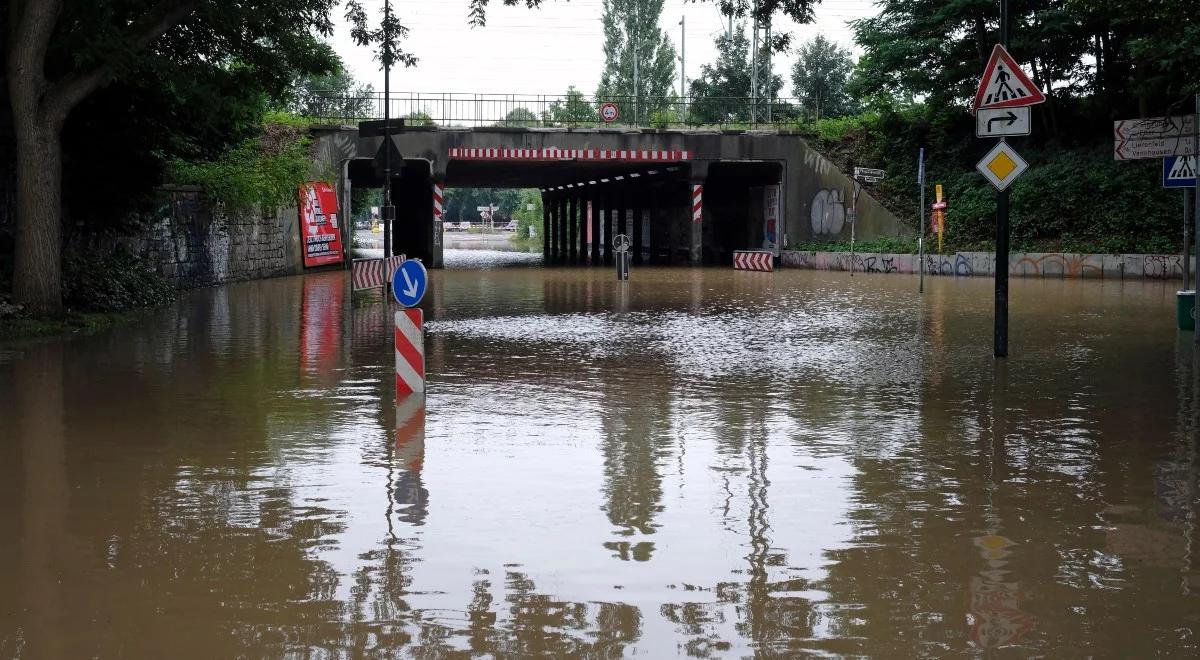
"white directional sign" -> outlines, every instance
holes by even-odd
[[[1028,163],[1005,142],[998,142],[994,148],[977,164],[977,168],[998,190],[1002,191],[1009,187],[1028,167]]]
[[[1118,121],[1114,123],[1114,159],[1119,160],[1126,160],[1195,155],[1194,137],[1198,128],[1195,115],[1163,117]]]
[[[977,137],[982,138],[1012,136],[1022,136],[1031,134],[1031,110],[1027,107],[984,109],[977,111]]]
[[[854,171],[854,177],[861,180],[873,179],[876,180],[882,180],[886,175],[885,170],[879,169],[856,167]]]
[[[1031,106],[1045,102],[1046,97],[1022,70],[1002,44],[996,44],[986,67],[974,100],[972,111],[977,112],[989,108],[1010,108]]]

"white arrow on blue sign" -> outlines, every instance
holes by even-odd
[[[1197,161],[1197,156],[1170,156],[1163,159],[1163,186],[1167,188],[1189,188],[1196,187]]]
[[[419,260],[411,259],[403,262],[396,270],[393,276],[392,285],[393,294],[398,303],[405,307],[414,307],[422,300],[427,288],[428,277],[426,269]]]

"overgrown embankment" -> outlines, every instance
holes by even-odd
[[[1035,109],[1035,136],[1009,140],[1031,166],[1011,188],[1011,236],[1014,251],[1086,253],[1172,253],[1182,249],[1181,194],[1161,188],[1161,166],[1158,160],[1116,162],[1112,157],[1111,123],[1105,133],[1104,121],[1081,121],[1069,131],[1059,130],[1054,139],[1036,137],[1049,132],[1041,110]],[[974,138],[974,119],[958,108],[934,109],[918,104],[803,125],[811,144],[846,172],[857,166],[886,169],[889,176],[881,183],[869,185],[872,195],[911,226],[919,228],[917,173],[919,148],[925,147],[927,178],[926,204],[933,203],[934,184],[941,183],[949,203],[945,249],[950,252],[994,249],[995,191],[974,166],[995,141]]]

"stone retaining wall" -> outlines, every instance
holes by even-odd
[[[1015,253],[1010,255],[1009,272],[1011,276],[1026,277],[1170,280],[1182,278],[1183,258],[1180,254],[1168,255],[1130,254],[1114,255],[1060,253]],[[848,271],[852,262],[856,272],[882,273],[918,273],[920,262],[918,255],[908,254],[857,253],[839,252],[784,251],[781,255],[781,266],[787,268]],[[946,276],[993,276],[995,272],[995,254],[991,252],[958,252],[953,254],[925,255],[926,274]],[[1191,260],[1193,274],[1195,261],[1194,256]]]
[[[241,280],[256,279],[301,273],[303,268],[297,208],[282,208],[265,213],[257,209],[241,212],[228,212],[222,206],[210,204],[196,187],[172,187],[161,190],[163,201],[140,235],[102,241],[97,250],[119,246],[148,260],[158,272],[173,280],[181,288],[206,286]]]

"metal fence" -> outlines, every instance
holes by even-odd
[[[756,99],[744,97],[639,97],[628,96],[545,95],[399,92],[390,94],[386,101],[391,118],[405,118],[411,126],[494,127],[542,127],[593,128],[611,126],[658,128],[716,127],[723,128],[777,128],[795,125],[802,115],[799,103],[790,98]],[[317,92],[307,100],[306,113],[319,120],[351,124],[362,120],[383,119],[385,95],[351,96]],[[614,108],[616,117],[608,122],[601,114],[606,110],[611,115]]]

